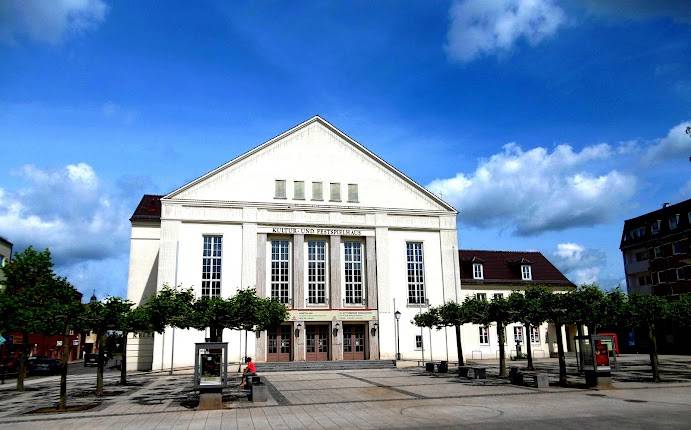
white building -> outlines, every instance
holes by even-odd
[[[288,305],[291,317],[279,329],[250,335],[246,346],[244,334],[226,329],[222,339],[228,343],[231,360],[240,360],[246,347],[249,355],[260,361],[376,359],[395,359],[397,341],[395,311],[400,311],[400,352],[403,359],[418,359],[433,352],[435,360],[457,360],[454,329],[433,331],[430,349],[428,330],[422,331],[411,323],[414,315],[428,307],[462,299],[455,209],[317,115],[165,196],[144,196],[131,219],[132,223],[128,299],[138,304],[164,285],[192,288],[198,296],[231,297],[239,288],[254,287],[260,296],[275,297]],[[131,368],[158,369],[194,364],[194,343],[206,340],[204,331],[168,329],[164,334],[130,339],[127,357]],[[473,347],[472,327],[464,327],[464,346],[468,357],[481,346]]]

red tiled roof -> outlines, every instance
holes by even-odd
[[[575,285],[570,281],[540,252],[520,251],[463,250],[459,250],[460,275],[462,283],[479,284],[544,284],[549,285],[575,287]],[[484,280],[473,279],[472,267],[473,259],[482,262]],[[520,264],[531,264],[532,281],[523,281],[521,277]]]
[[[144,195],[138,205],[129,221],[160,221],[161,213],[161,204],[160,199],[164,196],[160,195]]]

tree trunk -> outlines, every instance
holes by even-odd
[[[125,331],[123,331],[123,347],[121,356],[120,371],[120,385],[127,385],[127,375],[126,377],[127,369],[127,341],[128,333]]]
[[[68,368],[69,348],[69,331],[65,329],[63,337],[63,350],[61,363],[60,380],[60,393],[58,410],[62,411],[66,411],[67,379]]]
[[[497,321],[497,333],[499,345],[499,377],[507,377],[506,367],[505,345],[505,332],[503,322]]]
[[[26,375],[28,362],[29,346],[29,333],[22,333],[22,351],[17,378],[17,382],[16,391],[25,391],[24,383]]]
[[[556,333],[558,354],[559,368],[559,384],[566,387],[567,383],[566,364],[564,350],[563,342],[563,338],[561,330],[563,325],[555,323],[555,329]]]
[[[650,360],[652,371],[653,378],[653,382],[661,382],[659,372],[659,368],[655,327],[654,323],[649,323],[648,325],[649,349]]]
[[[456,339],[457,353],[459,366],[464,366],[464,359],[461,338],[461,326],[459,325],[455,325]]]
[[[531,326],[528,322],[526,325],[525,323],[526,333],[526,340],[525,345],[526,343],[527,365],[527,369],[532,371],[534,370],[532,353],[531,342],[532,342],[531,337]]]
[[[103,384],[104,362],[104,352],[103,341],[104,337],[102,333],[97,333],[96,345],[98,346],[97,371],[97,375],[96,396],[103,396]]]

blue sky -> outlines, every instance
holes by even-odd
[[[246,2],[200,1],[194,3],[90,0],[68,1],[6,1],[0,5],[0,166],[0,234],[22,248],[30,244],[53,249],[58,269],[85,293],[126,294],[129,217],[142,193],[165,193],[313,115],[323,117],[461,209],[459,232],[461,247],[489,249],[536,249],[543,252],[576,282],[597,281],[609,289],[624,279],[618,244],[623,220],[691,196],[691,138],[683,132],[691,117],[691,3],[677,0],[631,0],[624,8],[615,0],[463,0],[444,2]]]

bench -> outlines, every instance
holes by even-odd
[[[459,376],[468,378],[473,379],[487,379],[486,371],[486,367],[476,366],[459,366],[458,371]]]

